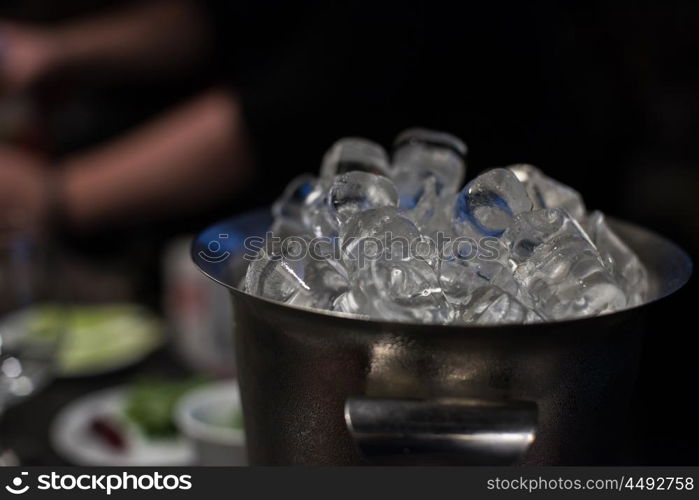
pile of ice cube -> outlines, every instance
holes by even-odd
[[[397,136],[391,160],[381,146],[362,138],[343,138],[333,145],[323,159],[319,176],[303,175],[293,180],[273,207],[274,222],[265,245],[249,265],[244,284],[246,292],[294,305],[388,320],[448,324],[487,324],[539,322],[602,314],[643,303],[647,288],[647,273],[637,256],[609,227],[600,211],[588,214],[579,192],[550,178],[531,165],[520,164],[486,171],[460,189],[465,177],[466,144],[449,134],[422,129],[410,129]]]

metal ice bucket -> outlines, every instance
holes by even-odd
[[[650,275],[650,301],[640,307],[593,318],[540,324],[482,327],[440,326],[364,320],[297,308],[246,294],[237,288],[241,274],[240,258],[245,237],[264,234],[271,221],[267,211],[255,211],[217,224],[200,233],[193,245],[193,259],[205,274],[229,289],[233,303],[235,343],[249,457],[251,464],[314,464],[411,463],[496,464],[519,463],[548,464],[591,464],[603,462],[616,450],[638,366],[644,315],[652,311],[655,302],[674,293],[688,281],[692,266],[689,256],[670,241],[632,224],[611,220],[612,226],[637,253],[647,267]]]

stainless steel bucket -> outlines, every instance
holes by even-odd
[[[254,464],[474,463],[592,464],[606,461],[617,449],[624,425],[627,404],[636,375],[645,314],[651,312],[655,302],[679,290],[690,277],[692,265],[688,256],[673,243],[651,232],[622,221],[609,221],[647,266],[651,282],[650,301],[642,306],[599,317],[552,323],[483,327],[439,326],[363,320],[292,307],[249,295],[238,289],[244,237],[264,234],[271,220],[266,211],[256,211],[217,224],[200,233],[193,244],[193,259],[204,273],[229,289],[233,301],[235,343],[250,462]]]

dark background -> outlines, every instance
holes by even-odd
[[[213,7],[220,55],[209,68],[178,81],[119,83],[98,90],[55,83],[43,92],[47,127],[58,157],[116,135],[218,78],[243,89],[243,98],[253,123],[266,181],[245,204],[263,204],[274,198],[280,187],[297,172],[316,170],[324,148],[341,135],[365,135],[387,146],[398,131],[416,125],[445,130],[465,139],[469,147],[469,176],[487,167],[518,162],[532,163],[583,193],[588,206],[657,230],[687,249],[696,262],[699,245],[699,2],[689,0],[629,2],[418,2],[346,3],[357,18],[372,28],[357,34],[351,21],[327,17],[308,36],[295,37],[289,26],[303,17],[293,6],[287,17],[275,15],[270,7],[250,9],[247,30],[240,32],[238,10],[245,2]],[[628,423],[637,437],[635,464],[696,464],[699,438],[693,428],[696,422],[697,366],[697,330],[692,321],[698,292],[694,283],[669,301],[661,318],[649,326],[633,421]],[[0,15],[50,23],[125,2],[4,0]],[[257,59],[292,53],[283,69],[266,69],[256,64],[231,69],[230,55],[246,50],[246,37],[266,39],[265,51],[252,52]],[[237,200],[227,200],[216,213],[186,223],[189,230],[232,210]],[[332,51],[338,48],[358,66],[334,73],[325,71],[344,59]],[[186,228],[176,222],[161,231],[171,234]],[[324,45],[329,32],[344,43]],[[313,54],[310,58],[293,58],[298,54]]]

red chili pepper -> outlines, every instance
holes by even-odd
[[[94,434],[100,438],[114,450],[122,452],[127,448],[127,444],[122,432],[116,424],[108,419],[103,417],[95,417],[90,424],[90,429]]]

